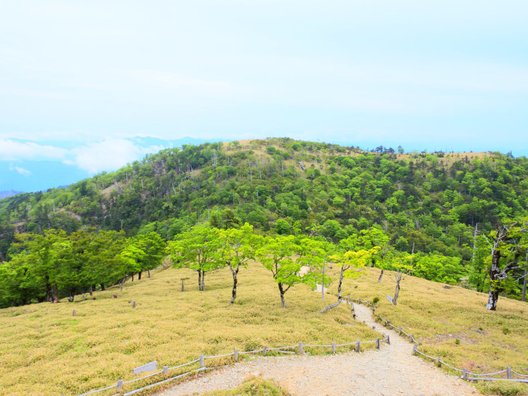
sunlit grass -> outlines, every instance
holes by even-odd
[[[201,354],[225,353],[234,350],[250,350],[265,346],[293,345],[301,341],[307,343],[351,342],[357,340],[372,340],[380,336],[365,326],[353,322],[348,307],[342,306],[324,315],[318,313],[323,305],[319,295],[303,285],[294,286],[286,295],[287,309],[280,308],[279,294],[270,274],[257,263],[240,272],[239,297],[235,305],[229,305],[231,275],[226,269],[206,275],[206,292],[197,291],[195,276],[191,271],[170,269],[155,273],[152,278],[127,284],[122,293],[118,287],[94,294],[95,299],[70,303],[63,301],[58,304],[43,303],[0,310],[0,394],[75,394],[114,383],[119,378],[132,378],[132,368],[154,360],[160,365],[174,365],[195,359]],[[189,277],[185,293],[180,291],[181,277]],[[136,308],[131,307],[130,300],[136,301]],[[71,316],[74,309],[77,316]]]

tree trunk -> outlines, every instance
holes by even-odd
[[[233,282],[232,295],[230,303],[233,304],[236,298],[237,292],[237,285],[238,281],[237,276],[239,271],[239,267],[236,268],[236,270],[231,267],[230,267],[232,274],[233,278]]]
[[[379,276],[378,279],[378,281],[376,282],[381,283],[384,273],[384,271],[382,268]]]
[[[321,295],[323,302],[325,298],[325,264],[323,264],[322,273],[321,291]]]
[[[58,289],[56,285],[55,285],[51,287],[52,299],[51,303],[58,303],[59,299],[58,294]]]
[[[397,305],[397,301],[399,296],[400,288],[400,283],[402,279],[402,275],[399,271],[396,278],[396,283],[394,295],[392,301],[393,305]]]
[[[134,277],[135,275],[133,272],[131,275],[131,281],[134,281]]]
[[[148,278],[151,278],[151,274],[150,270],[147,271],[148,275]]]
[[[142,271],[139,271],[138,274],[138,281],[141,280],[142,276]]]
[[[527,290],[528,272],[528,268],[525,268],[524,273],[523,285],[522,290],[521,299],[522,301],[526,301]]]
[[[340,271],[339,284],[338,282],[337,297],[337,298],[339,302],[342,298],[341,291],[342,293],[342,286],[343,280],[344,278],[345,268],[346,267],[342,266]]]
[[[75,291],[72,289],[71,288],[70,293],[68,299],[69,302],[74,302],[75,295]]]
[[[488,302],[486,306],[487,310],[496,310],[497,304],[499,298],[500,288],[500,275],[501,273],[499,265],[500,265],[501,252],[498,248],[499,242],[503,239],[500,239],[499,230],[497,233],[497,238],[492,250],[492,264],[489,271],[490,281],[490,287],[488,295]]]
[[[102,291],[106,290],[105,289],[105,284],[103,283],[100,284],[101,290]]]
[[[284,295],[285,293],[282,283],[279,282],[278,284],[278,288],[280,293],[281,305],[282,308],[286,308]]]
[[[497,290],[492,290],[491,286],[490,289],[488,297],[488,302],[486,306],[487,309],[495,311],[496,310],[497,302],[499,298],[499,291]]]
[[[204,291],[205,289],[205,271],[201,270],[198,270],[199,276],[198,283],[199,281],[199,291]]]

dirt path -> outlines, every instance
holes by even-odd
[[[393,331],[389,330],[374,322],[370,309],[362,305],[354,304],[357,320],[361,321],[381,332],[390,336],[391,345],[383,343],[381,351],[373,350],[358,354],[350,353],[332,356],[310,356],[262,357],[220,369],[204,376],[176,386],[159,396],[169,396],[195,395],[207,391],[236,388],[248,376],[260,376],[274,379],[293,395],[326,395],[330,396],[351,395],[371,396],[408,395],[427,395],[458,396],[479,394],[472,386],[455,377],[447,375],[432,365],[412,355],[412,344]]]

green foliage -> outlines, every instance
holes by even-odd
[[[257,259],[262,263],[265,268],[271,271],[273,278],[277,284],[279,289],[281,299],[281,303],[283,307],[285,306],[284,295],[290,288],[296,284],[303,282],[303,275],[300,274],[302,265],[302,261],[298,259],[298,255],[301,249],[295,240],[295,236],[285,236],[279,235],[274,237],[272,236],[264,237],[262,247],[257,250],[256,255]]]
[[[305,267],[309,268],[309,272],[305,273],[303,278],[304,282],[315,288],[316,284],[327,286],[331,283],[331,278],[324,272],[331,255],[335,249],[335,245],[323,239],[311,237],[304,237],[299,240],[300,252],[299,262]]]
[[[489,282],[488,268],[491,261],[491,243],[484,235],[480,235],[475,237],[474,241],[473,254],[471,261],[470,261],[468,281],[470,285],[480,292],[484,291],[488,288]]]
[[[190,230],[182,233],[176,236],[175,240],[169,242],[167,248],[175,267],[180,268],[188,268],[197,271],[199,290],[205,290],[205,280],[204,282],[205,273],[218,269],[226,265],[225,261],[219,260],[217,252],[222,248],[222,242],[219,237],[220,233],[219,229],[210,227],[205,225],[197,225]]]
[[[416,254],[412,264],[412,273],[413,275],[438,282],[453,284],[457,284],[464,275],[466,275],[466,269],[461,264],[460,258],[456,257],[450,257],[437,254]]]
[[[314,233],[336,243],[353,235],[366,250],[374,246],[381,247],[366,264],[388,269],[394,266],[392,249],[405,253],[431,254],[461,259],[433,260],[440,265],[454,266],[458,275],[468,275],[468,284],[482,291],[489,286],[485,276],[488,259],[485,255],[475,258],[473,230],[478,223],[479,235],[487,236],[501,219],[516,218],[528,215],[528,159],[493,153],[476,154],[420,153],[397,154],[395,150],[381,147],[371,152],[336,145],[275,138],[226,144],[218,143],[163,150],[112,173],[104,173],[70,186],[37,193],[23,194],[0,200],[0,261],[9,261],[16,233],[43,234],[46,229],[61,229],[70,234],[87,226],[105,230],[123,231],[129,236],[156,231],[164,240],[171,240],[197,224],[208,223],[219,229],[235,228],[247,222],[263,233],[273,232],[283,235],[305,235]],[[503,292],[511,296],[520,296],[522,268],[503,284]],[[422,263],[412,271],[420,274],[434,269]],[[131,251],[123,257],[133,269],[133,255]],[[433,274],[428,278],[443,279],[445,275]],[[13,273],[12,269],[4,269],[3,273]],[[61,257],[67,261],[64,250]]]
[[[256,250],[260,243],[260,238],[254,234],[252,225],[246,223],[239,228],[232,228],[218,231],[218,238],[220,242],[219,250],[217,252],[217,259],[226,265],[235,270],[241,267],[247,266],[249,260],[254,259]]]
[[[0,306],[18,305],[47,300],[53,302],[64,296],[68,296],[73,299],[74,294],[93,290],[98,284],[104,289],[105,285],[114,284],[132,271],[139,271],[129,263],[133,254],[127,248],[125,234],[112,231],[98,231],[89,228],[85,228],[68,235],[62,230],[47,230],[42,234],[17,234],[17,240],[10,252],[11,260],[0,264]]]

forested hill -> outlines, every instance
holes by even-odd
[[[377,224],[390,236],[392,245],[400,251],[433,252],[470,259],[474,228],[481,232],[489,231],[499,219],[526,215],[528,207],[528,159],[495,153],[477,154],[413,153],[407,154],[380,147],[373,152],[365,152],[356,148],[286,139],[262,140],[209,144],[164,150],[112,173],[102,174],[68,187],[40,193],[23,194],[0,200],[0,258],[5,258],[15,232],[40,232],[49,228],[59,228],[71,232],[85,225],[136,233],[140,228],[156,231],[167,240],[195,223],[208,220],[214,225],[224,226],[248,221],[258,229],[275,231],[279,233],[318,233],[334,240]]]

